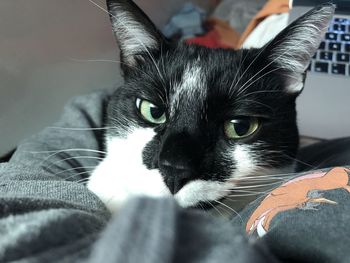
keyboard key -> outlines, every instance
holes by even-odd
[[[350,52],[350,44],[345,44],[344,50],[346,51],[344,52]]]
[[[340,31],[345,32],[346,30],[346,25],[342,24],[333,24],[333,30],[336,31]]]
[[[314,71],[317,72],[321,72],[328,73],[328,67],[329,63],[327,62],[315,62],[314,65]]]
[[[326,43],[323,41],[320,43],[319,49],[321,50],[325,50]]]
[[[331,72],[334,74],[345,75],[345,66],[346,66],[345,64],[341,64],[333,63],[331,68]]]
[[[337,40],[337,34],[335,33],[327,32],[325,36],[326,39],[329,40]]]
[[[337,17],[338,18],[334,18],[333,21],[336,23],[345,23],[349,20],[345,18],[341,18]]]
[[[338,53],[336,56],[336,60],[339,62],[349,62],[350,56],[349,54],[343,53]]]
[[[340,51],[341,49],[341,43],[331,42],[328,44],[328,49],[331,51]]]
[[[341,41],[350,41],[350,34],[342,34],[341,37]]]
[[[332,60],[333,58],[333,53],[331,52],[321,51],[319,57],[321,60]]]

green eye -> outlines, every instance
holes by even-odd
[[[251,117],[238,117],[236,118],[225,122],[224,127],[224,131],[226,136],[231,139],[239,139],[244,138],[252,134],[256,131],[259,126],[259,122],[257,118]]]
[[[161,124],[166,122],[166,117],[164,108],[160,107],[157,106],[146,100],[138,99],[136,101],[136,105],[143,118],[147,121],[154,124]]]

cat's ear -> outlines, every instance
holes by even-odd
[[[124,65],[133,66],[145,56],[151,56],[151,53],[160,49],[160,45],[165,39],[148,17],[132,0],[107,0],[107,6],[113,29],[115,35],[121,52],[121,60]]]
[[[309,64],[312,57],[317,50],[327,30],[330,21],[334,13],[335,6],[332,4],[325,4],[316,7],[305,14],[292,23],[281,32],[271,41],[263,47],[268,53],[268,61],[281,69],[287,77],[287,93],[297,94],[301,92],[304,84],[305,72]]]

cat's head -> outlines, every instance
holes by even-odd
[[[319,6],[306,14],[290,25],[262,48],[246,50],[210,49],[180,42],[176,43],[168,41],[141,10],[130,0],[108,0],[107,4],[112,24],[121,52],[121,60],[125,83],[117,88],[108,105],[106,141],[106,156],[92,174],[88,186],[94,192],[113,210],[131,195],[140,194],[155,196],[174,195],[175,199],[184,207],[195,206],[204,202],[213,202],[231,194],[237,186],[247,178],[255,179],[257,175],[282,173],[293,170],[294,160],[298,146],[298,132],[296,122],[295,99],[302,90],[306,69],[325,32],[334,10],[332,5]]]

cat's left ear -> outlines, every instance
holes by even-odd
[[[268,53],[268,61],[280,69],[287,78],[287,92],[291,94],[298,94],[302,91],[304,83],[305,72],[313,56],[317,50],[321,42],[328,27],[328,25],[334,13],[335,6],[332,4],[325,4],[316,7],[305,14],[292,23],[281,32],[271,41],[263,47]]]
[[[143,56],[151,56],[152,53],[160,49],[161,44],[166,40],[148,17],[132,0],[107,0],[107,6],[114,33],[118,42],[121,53],[121,61],[124,65],[134,67],[138,61],[143,60]]]

